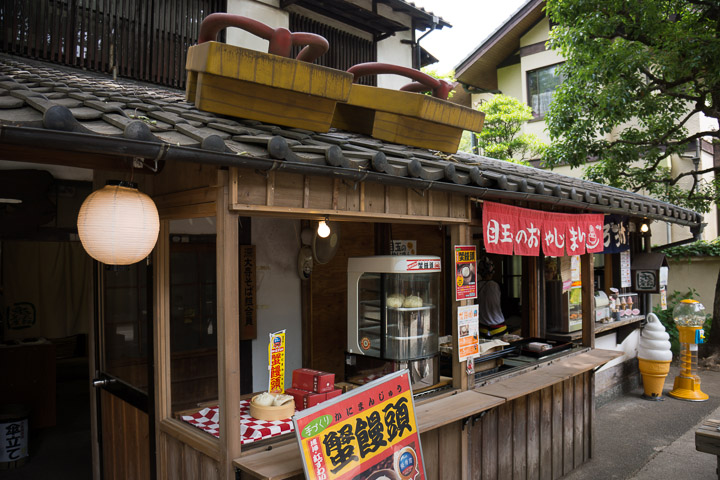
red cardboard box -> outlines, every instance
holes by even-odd
[[[301,368],[293,371],[292,382],[292,387],[317,393],[324,393],[334,389],[334,374],[317,370],[305,368]]]
[[[326,400],[326,393],[318,393],[296,388],[286,388],[286,393],[293,396],[295,403],[296,410],[300,410],[314,406]]]
[[[296,410],[302,410],[304,407],[304,400],[305,396],[309,393],[308,391],[295,388],[289,388],[284,392],[287,394],[293,396]]]
[[[326,393],[326,399],[329,400],[329,399],[334,398],[342,394],[342,389],[338,388],[337,388]]]
[[[325,401],[326,399],[326,393],[321,393],[309,392],[304,398],[304,408],[308,408],[316,405]]]

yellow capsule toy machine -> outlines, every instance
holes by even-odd
[[[700,389],[701,381],[697,374],[698,344],[704,343],[704,332],[702,328],[706,317],[704,306],[695,300],[684,299],[673,309],[673,318],[678,328],[681,347],[680,355],[681,365],[681,371],[674,381],[674,386],[669,395],[678,399],[692,401],[706,401],[710,397]]]

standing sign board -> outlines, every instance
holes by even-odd
[[[285,329],[271,334],[268,347],[269,367],[269,383],[268,392],[273,393],[284,393],[285,365]]]
[[[402,370],[381,378],[314,407],[300,411],[292,418],[303,459],[305,478],[312,480],[358,480],[372,478],[380,478],[424,480],[425,474],[419,434],[415,418],[414,405],[408,370]]]
[[[456,287],[456,301],[472,299],[477,298],[476,269],[476,248],[474,245],[466,246],[455,246]]]

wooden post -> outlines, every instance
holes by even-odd
[[[454,247],[457,245],[465,245],[469,244],[471,240],[469,227],[465,225],[453,225],[449,227],[450,233],[450,256],[449,256],[451,264],[444,266],[445,272],[451,272],[449,277],[453,278],[453,288],[448,292],[447,297],[451,302],[451,319],[452,325],[451,329],[453,340],[453,356],[452,360],[453,370],[453,386],[462,390],[467,390],[468,386],[468,376],[465,368],[465,364],[457,361],[457,355],[459,351],[458,340],[458,306],[472,304],[472,301],[465,300],[459,302],[455,300],[454,263]]]
[[[452,283],[453,287],[446,297],[451,301],[452,342],[453,348],[452,366],[453,382],[453,388],[458,388],[463,391],[468,389],[468,376],[465,362],[461,362],[457,361],[459,349],[458,340],[458,307],[462,305],[469,305],[473,303],[473,300],[464,300],[459,302],[455,300],[454,263],[454,247],[457,245],[467,245],[471,243],[471,234],[469,226],[465,225],[453,225],[449,227],[450,233],[450,243],[449,248],[451,253],[449,257],[452,264],[443,266],[446,272],[451,272],[450,277],[454,279]],[[461,456],[459,465],[467,465],[468,453],[468,433],[470,429],[462,430],[461,436],[460,455]],[[461,480],[466,480],[468,473],[467,468],[461,468]]]
[[[595,344],[595,327],[594,304],[594,260],[592,252],[581,256],[582,311],[582,346],[594,348]]]
[[[154,340],[155,388],[154,392],[155,400],[155,431],[157,448],[156,463],[157,478],[162,479],[168,477],[166,451],[161,436],[160,423],[171,416],[171,387],[170,370],[171,366],[170,345],[170,273],[169,265],[170,261],[169,246],[169,219],[161,220],[157,244],[153,252],[154,286],[153,300],[154,318]]]
[[[238,278],[239,258],[238,245],[239,237],[237,213],[229,210],[230,201],[227,172],[219,171],[219,184],[217,202],[217,286],[218,362],[219,423],[221,455],[220,473],[222,478],[235,478],[233,459],[239,457],[241,452],[240,409],[239,310],[239,282]]]

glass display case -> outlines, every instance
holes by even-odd
[[[411,374],[411,380],[431,384],[438,375],[434,366],[439,350],[438,340],[439,318],[438,300],[441,277],[441,263],[439,257],[427,256],[376,256],[350,258],[348,264],[348,333],[347,352],[352,355],[376,358],[393,362],[393,370],[408,368]],[[356,359],[350,359],[350,365],[357,363]]]

